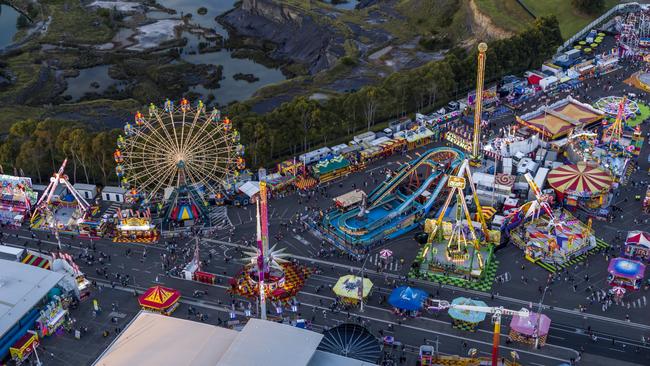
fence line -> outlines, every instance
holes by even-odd
[[[562,52],[576,41],[581,38],[586,34],[592,29],[593,29],[598,25],[604,22],[614,15],[623,12],[623,11],[628,12],[638,10],[642,7],[638,2],[630,2],[616,5],[596,19],[590,23],[566,41],[558,48],[557,53],[558,54]]]

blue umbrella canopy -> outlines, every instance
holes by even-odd
[[[422,307],[424,300],[429,296],[426,292],[422,290],[404,286],[394,289],[389,297],[388,302],[396,308],[411,311],[418,310]]]
[[[486,313],[473,311],[462,310],[451,308],[448,311],[448,313],[453,319],[463,321],[470,323],[478,323],[482,321],[486,318]],[[485,307],[488,305],[482,301],[476,300],[471,299],[463,297],[459,297],[452,301],[452,305],[462,305],[481,306]]]

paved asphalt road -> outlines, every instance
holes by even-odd
[[[320,248],[329,249],[307,231],[302,233],[296,215],[304,212],[307,206],[325,208],[330,206],[332,197],[348,191],[355,186],[370,191],[381,177],[381,168],[395,169],[399,163],[413,158],[417,152],[410,152],[408,156],[395,156],[373,164],[364,171],[330,184],[324,194],[308,199],[295,195],[271,200],[269,209],[271,237],[282,232],[280,243],[298,262],[318,268],[320,273],[309,278],[303,291],[298,295],[300,316],[312,320],[316,331],[345,322],[362,322],[375,334],[393,335],[406,348],[392,352],[397,355],[404,353],[410,365],[414,364],[420,344],[438,342],[441,353],[462,354],[475,347],[484,355],[490,354],[492,331],[489,320],[484,321],[475,334],[452,329],[447,314],[426,313],[415,319],[398,319],[383,300],[394,287],[406,283],[403,278],[419,247],[410,234],[385,245],[395,253],[385,273],[377,273],[377,249],[370,253],[364,271],[375,284],[374,292],[363,312],[330,312],[329,307],[335,298],[329,287],[343,274],[361,272],[362,263],[338,254],[319,256]],[[201,241],[201,256],[205,261],[211,252],[213,258],[204,270],[218,274],[223,281],[215,287],[171,277],[163,268],[162,254],[169,255],[164,241],[154,245],[119,244],[104,240],[94,241],[95,250],[90,249],[88,240],[63,238],[64,250],[76,256],[81,253],[104,253],[111,256],[111,261],[105,264],[109,272],[108,278],[97,273],[98,264],[77,263],[88,276],[108,288],[93,293],[105,309],[95,318],[91,318],[90,301],[73,311],[79,325],[89,326],[89,333],[80,340],[64,335],[44,340],[46,365],[71,365],[90,364],[114,336],[101,338],[102,330],[124,325],[138,311],[132,290],[141,291],[156,283],[179,289],[184,296],[182,305],[174,316],[187,317],[187,306],[191,305],[208,315],[207,322],[216,324],[227,319],[231,301],[248,303],[245,299],[232,298],[226,291],[228,278],[241,270],[240,249],[246,247],[245,240],[251,240],[255,232],[254,210],[250,207],[228,209],[235,229],[232,233],[223,232]],[[507,357],[512,349],[516,349],[525,365],[557,365],[581,354],[583,365],[599,365],[650,364],[650,347],[641,340],[650,337],[650,321],[645,290],[626,296],[624,303],[603,311],[597,301],[591,304],[590,298],[599,294],[585,291],[589,284],[596,290],[606,290],[606,258],[605,253],[591,256],[588,261],[570,269],[553,282],[544,299],[543,310],[552,320],[548,344],[539,350],[517,344],[505,345],[505,334],[501,339],[501,354]],[[498,274],[510,281],[495,284],[491,294],[417,281],[408,282],[427,291],[434,297],[449,300],[459,296],[468,296],[482,300],[491,305],[517,309],[532,306],[537,312],[540,296],[539,288],[547,283],[548,272],[525,261],[520,250],[511,246],[497,252]],[[626,216],[611,223],[593,222],[597,235],[615,246],[608,255],[618,252],[617,230],[650,229],[644,221],[649,215],[641,215],[641,203],[633,199],[635,194],[644,192],[645,187],[622,187],[617,204]],[[4,228],[4,243],[48,252],[56,250],[56,242],[45,233],[36,233],[37,239],[32,239],[29,230],[12,231]],[[606,92],[596,86],[582,89],[593,100],[602,95],[619,94],[628,90],[619,80],[630,73],[630,67],[609,76],[615,81],[614,91]],[[191,257],[192,239],[176,239],[176,265],[190,259],[182,254],[186,250]],[[647,156],[650,151],[646,144],[641,154],[641,170],[633,175],[633,181],[647,179]],[[120,285],[110,288],[116,272],[130,277],[126,289]],[[512,121],[512,115],[505,115],[492,123],[497,127]],[[191,296],[195,289],[207,290],[208,294],[198,299]],[[531,110],[543,103],[538,100],[523,106],[522,110]],[[578,288],[574,293],[568,277],[574,277]],[[587,334],[588,328],[598,337],[595,343]],[[114,313],[110,305],[113,301],[120,304]],[[632,224],[631,217],[639,217],[641,224]],[[118,325],[108,320],[118,314]],[[586,312],[578,311],[578,305],[586,306]],[[504,319],[504,331],[508,329],[508,319]],[[127,247],[133,251],[130,256],[125,255]],[[522,283],[521,276],[525,276],[529,283]],[[644,134],[650,129],[645,124]]]

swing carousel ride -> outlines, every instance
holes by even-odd
[[[227,117],[222,117],[221,112],[215,109],[208,113],[204,104],[200,101],[195,105],[191,105],[187,99],[182,99],[178,105],[167,99],[162,109],[150,104],[148,114],[137,112],[133,123],[127,123],[124,127],[124,135],[118,138],[114,159],[117,164],[116,173],[127,193],[128,202],[139,203],[142,209],[151,208],[166,223],[190,225],[194,223],[209,224],[210,220],[207,197],[211,195],[218,199],[233,191],[238,177],[245,168],[245,163],[243,157],[244,149],[239,143],[240,136]]]
[[[428,235],[428,239],[421,256],[420,273],[432,275],[440,274],[467,279],[476,279],[482,277],[492,258],[493,244],[500,241],[500,232],[488,229],[470,172],[468,160],[464,160],[455,176],[450,176],[446,185],[450,189],[447,198],[436,219],[426,219],[425,224],[425,231]],[[470,213],[464,191],[467,182],[469,183],[476,208],[475,221]],[[449,207],[454,197],[456,201],[455,207]]]

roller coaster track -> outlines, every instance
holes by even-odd
[[[374,208],[381,204],[390,193],[395,192],[396,188],[411,174],[415,174],[418,167],[423,164],[433,164],[436,162],[430,158],[442,152],[452,152],[457,155],[451,158],[450,164],[445,170],[440,169],[433,172],[424,180],[416,190],[406,197],[404,201],[397,206],[393,208],[383,217],[363,227],[356,229],[350,229],[342,225],[338,228],[346,234],[351,236],[364,235],[374,230],[399,216],[404,214],[407,210],[414,207],[413,202],[425,192],[430,186],[435,185],[436,187],[423,205],[417,208],[418,212],[414,213],[419,217],[426,215],[433,205],[441,191],[445,188],[449,174],[456,170],[461,163],[464,155],[461,151],[455,149],[445,148],[438,148],[429,151],[415,160],[406,164],[391,178],[385,181],[376,189],[371,194],[372,200],[369,205],[370,209]],[[343,223],[353,216],[357,215],[358,210],[353,210],[340,215],[338,220]]]
[[[446,148],[441,148],[437,149],[433,149],[422,155],[418,158],[408,163],[404,164],[396,174],[389,180],[384,182],[369,195],[369,207],[371,208],[381,204],[382,200],[385,198],[399,186],[403,180],[411,174],[415,174],[418,167],[425,163],[430,164],[430,158],[443,151],[450,150]],[[458,154],[460,151],[452,150],[454,152]]]

